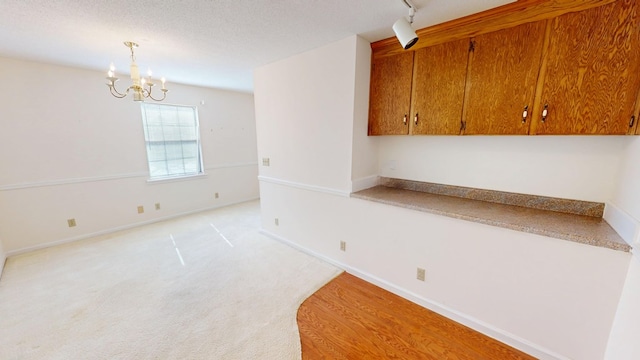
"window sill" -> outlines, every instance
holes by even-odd
[[[174,177],[159,178],[153,179],[147,179],[147,183],[152,184],[166,183],[175,182],[187,181],[196,179],[201,178],[206,178],[208,175],[205,173],[200,173],[200,174],[184,176]]]

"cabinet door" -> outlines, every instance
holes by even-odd
[[[630,119],[634,112],[634,107],[640,84],[640,30],[635,0],[619,0],[614,3],[580,12],[566,14],[551,20],[551,29],[549,47],[543,68],[544,81],[539,104],[536,108],[535,121],[535,134],[627,134],[630,130]],[[547,117],[543,120],[542,113],[546,108]]]
[[[528,134],[542,54],[546,25],[546,21],[539,21],[480,35],[473,39],[473,50],[470,60],[466,99],[464,114],[465,127],[464,134],[491,134],[524,135]],[[528,117],[522,116],[526,109]]]
[[[469,48],[469,40],[462,40],[437,45],[417,50],[414,59],[414,78],[412,98],[411,134],[419,134],[458,135],[461,130],[462,109],[464,94]]]
[[[369,135],[401,135],[408,134],[408,127],[412,78],[414,51],[393,55],[372,60],[371,82],[370,89]]]

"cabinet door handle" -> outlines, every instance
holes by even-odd
[[[541,120],[543,123],[545,122],[548,115],[548,103],[545,103],[544,108],[542,112],[542,115]]]
[[[405,114],[403,120],[403,124],[406,125],[407,125],[407,114]]]
[[[635,115],[632,115],[630,121],[629,126],[630,128],[633,127],[633,126],[635,122]]]
[[[526,120],[528,116],[528,106],[529,105],[525,106],[522,114],[522,123],[526,123]]]
[[[414,117],[414,125],[418,125],[418,113],[416,113]]]

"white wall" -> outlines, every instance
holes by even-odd
[[[621,155],[629,137],[613,136],[445,136],[387,136],[379,138],[380,176],[486,189],[581,200],[603,202],[609,201],[613,196],[616,184],[616,175],[621,162]]]
[[[624,288],[610,337],[606,355],[606,359],[615,360],[628,360],[640,358],[640,342],[638,342],[638,334],[640,334],[640,254],[637,250],[629,268]],[[639,164],[640,154],[640,137],[634,137],[629,143],[625,150],[622,166],[618,177],[619,181],[614,199],[612,201],[623,213],[626,221],[634,234],[631,241],[635,250],[640,243],[640,186],[640,168]]]
[[[353,127],[355,84],[355,52],[356,36],[334,44],[256,69],[254,76],[255,107],[260,109],[259,116],[270,121],[257,121],[259,159],[270,157],[270,167],[261,166],[260,176],[273,178],[349,192],[351,188],[351,150]],[[289,91],[280,91],[283,87]]]
[[[348,182],[369,176],[377,157],[380,175],[504,190],[600,201],[614,194],[615,183],[610,172],[617,173],[625,139],[597,137],[589,138],[552,137],[544,138],[505,137],[395,137],[365,138],[367,126],[361,115],[366,113],[368,81],[369,53],[361,49],[361,40],[353,37],[262,67],[254,74],[259,157],[271,157],[271,167],[260,167],[262,219],[263,229],[273,236],[338,264],[371,281],[542,358],[603,359],[631,254],[432,215],[347,197]],[[427,268],[427,282],[414,280],[417,266]],[[301,109],[313,109],[312,121],[301,121]],[[339,240],[347,241],[347,252],[339,251]],[[396,160],[394,175],[386,166],[390,160]],[[468,170],[459,161],[468,161]]]
[[[602,359],[631,256],[626,253],[549,238],[370,202],[275,184],[261,182],[262,226],[268,233],[336,262],[351,272],[416,302],[540,358]],[[415,279],[416,267],[426,268],[427,282],[420,282]],[[341,240],[347,242],[347,252],[341,252],[338,245]],[[272,220],[277,217],[280,221],[277,227]]]
[[[132,98],[116,99],[110,95],[102,73],[87,70],[4,58],[0,58],[0,106],[2,110],[0,144],[0,235],[9,254],[101,233],[194,211],[257,198],[257,156],[253,96],[249,94],[167,83],[170,91],[166,103],[198,105],[204,163],[206,176],[183,181],[149,183],[140,107]],[[67,226],[68,218],[76,218],[77,226],[71,229]],[[137,214],[137,205],[145,206],[145,214]],[[154,204],[160,202],[161,210],[154,210]],[[126,77],[120,81],[124,86],[127,82]],[[214,198],[214,192],[219,192],[219,199]]]
[[[0,239],[0,278],[1,278],[4,267],[5,262],[6,258],[6,254],[4,250],[3,244],[1,238]]]
[[[352,183],[352,191],[356,191],[371,187],[377,181],[378,173],[378,138],[367,136],[367,131],[361,131],[368,128],[368,110],[371,61],[371,48],[368,42],[360,38],[356,38],[355,68],[356,66],[354,93],[353,133],[351,153],[352,159],[351,175]]]
[[[613,202],[619,207],[625,210],[631,216],[637,220],[640,219],[640,189],[638,185],[640,181],[640,137],[632,137],[627,143],[622,159],[622,164],[618,177],[617,185]]]
[[[309,51],[296,58],[286,59],[256,70],[254,76],[255,102],[263,117],[269,118],[270,122],[257,122],[257,132],[265,136],[258,136],[259,158],[270,158],[270,167],[261,167],[260,176],[318,187],[348,193],[355,187],[369,188],[378,176],[377,140],[360,131],[363,126],[366,130],[368,119],[368,97],[371,49],[369,42],[355,36],[317,50],[321,55]],[[287,79],[291,82],[285,84],[295,91],[281,92],[281,79]],[[272,106],[281,103],[285,106]]]
[[[612,330],[610,336],[605,359],[610,360],[634,360],[640,358],[640,343],[637,338],[640,333],[640,261],[635,255],[631,262],[628,272],[623,292],[621,296]]]

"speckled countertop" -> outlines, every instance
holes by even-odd
[[[629,252],[631,248],[602,218],[598,217],[572,214],[513,205],[431,193],[384,186],[377,186],[372,188],[352,193],[352,197],[460,219],[566,240],[622,251]]]

